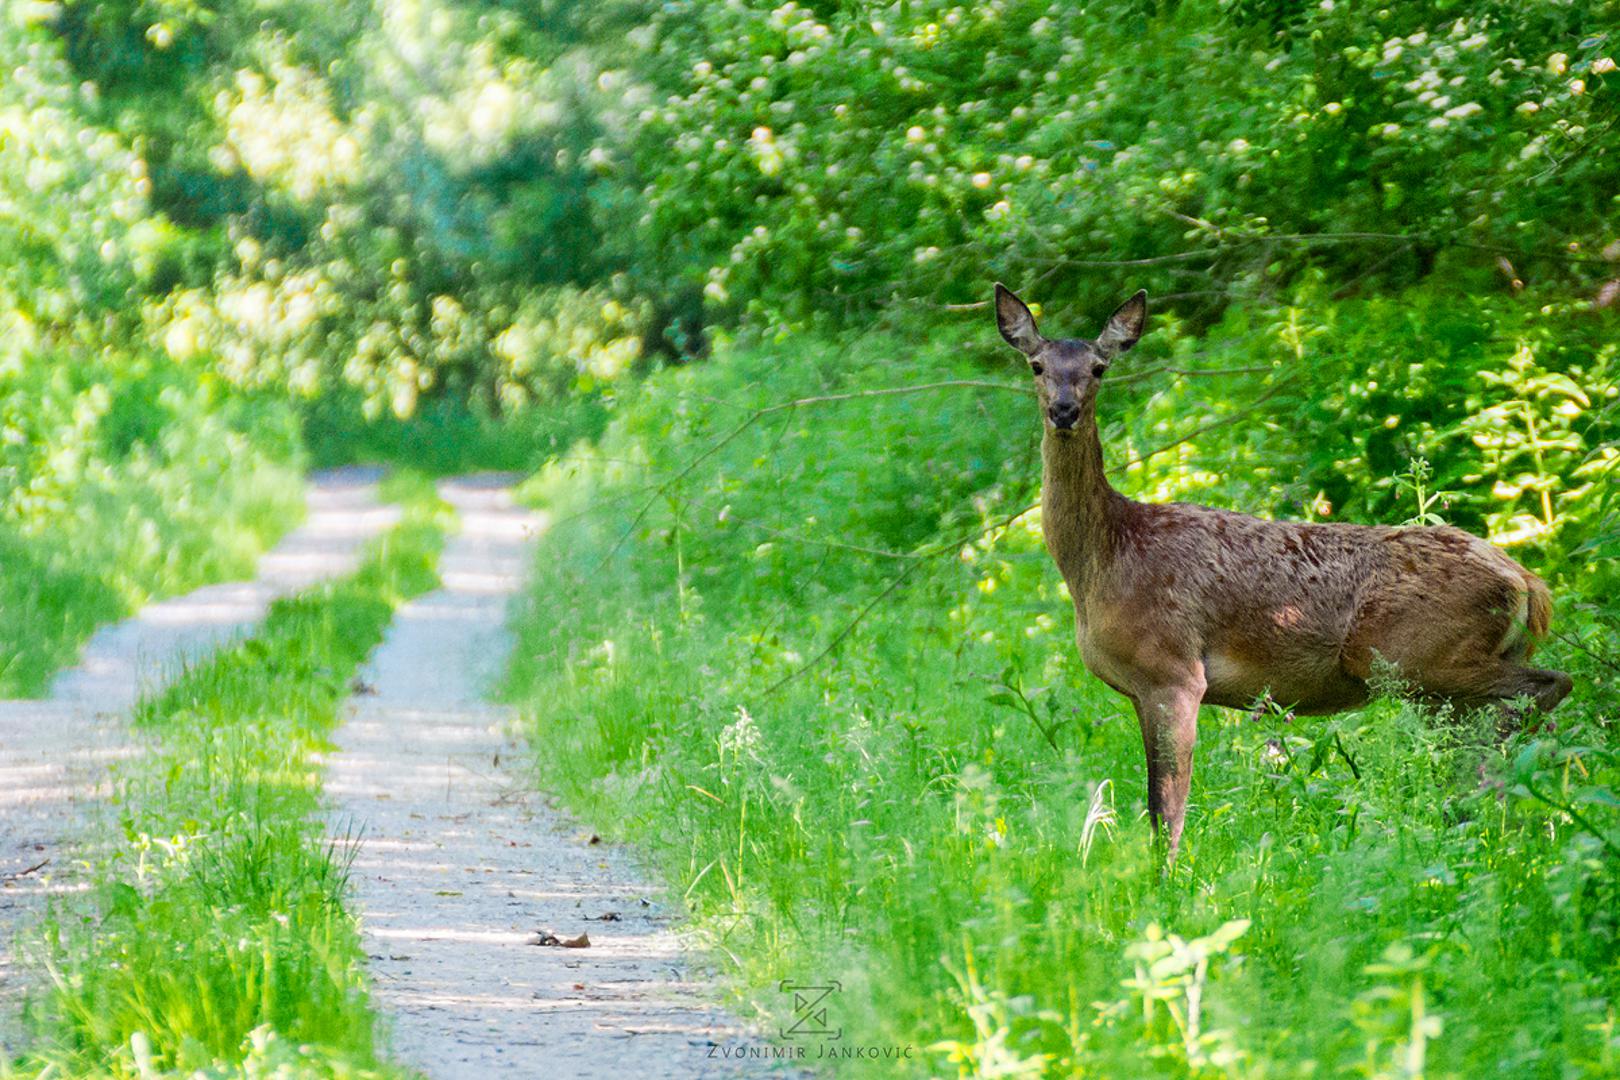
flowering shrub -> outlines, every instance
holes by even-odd
[[[833,13],[791,1],[775,8],[741,4],[666,4],[650,20],[651,43],[626,68],[647,75],[649,99],[628,131],[611,134],[601,152],[643,187],[626,212],[635,260],[700,283],[715,314],[751,307],[788,318],[882,302],[892,295],[951,301],[977,300],[992,275],[1048,281],[1048,292],[1096,295],[1096,269],[1140,259],[1165,261],[1132,273],[1165,291],[1258,289],[1279,267],[1319,260],[1344,277],[1408,278],[1429,269],[1438,250],[1469,244],[1520,256],[1595,252],[1613,237],[1615,159],[1600,143],[1616,114],[1615,38],[1612,2],[1530,6],[1496,1],[1441,15],[1428,3],[1282,5],[1296,14],[1268,19],[1243,2],[1168,5],[1151,13],[1021,0],[841,4]]]

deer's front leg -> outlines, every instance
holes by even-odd
[[[1198,709],[1204,690],[1201,669],[1195,676],[1175,685],[1155,687],[1138,693],[1133,697],[1142,733],[1147,762],[1149,809],[1156,835],[1166,840],[1169,861],[1174,861],[1182,832],[1191,775]]]

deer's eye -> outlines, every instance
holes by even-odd
[[[1092,371],[1094,378],[1101,378],[1105,373],[1107,369],[1107,364],[1095,364]]]
[[[1040,377],[1044,372],[1044,365],[1039,362],[1031,361],[1030,365],[1033,375]]]

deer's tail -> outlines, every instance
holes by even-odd
[[[1525,638],[1524,642],[1526,658],[1532,652],[1538,642],[1546,637],[1549,631],[1552,614],[1552,597],[1546,584],[1538,575],[1522,570],[1526,587]]]

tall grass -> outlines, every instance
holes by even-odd
[[[1582,687],[1552,728],[1497,744],[1477,718],[1432,716],[1392,696],[1344,716],[1300,722],[1283,713],[1204,712],[1185,854],[1165,878],[1149,844],[1140,738],[1128,703],[1080,670],[1061,584],[1040,546],[1036,513],[1006,521],[1034,499],[1036,421],[1028,398],[979,388],[843,400],[776,411],[736,431],[755,409],[794,399],[985,374],[958,341],[872,337],[732,347],[705,368],[662,373],[629,402],[595,448],[575,452],[537,475],[528,493],[559,521],[543,541],[510,684],[539,746],[535,774],[598,827],[642,843],[732,970],[741,1007],[774,1018],[792,1006],[778,980],[841,982],[831,1013],[845,1045],[913,1047],[910,1059],[840,1059],[835,1074],[1182,1076],[1605,1076],[1620,1066],[1620,863],[1611,856],[1620,823],[1613,672],[1583,653],[1554,648]],[[1234,475],[1288,471],[1246,432],[1235,431],[1115,472],[1132,491],[1266,506],[1267,487]],[[1109,391],[1110,450],[1134,457],[1175,434],[1161,422],[1194,400],[1147,401],[1125,381]],[[1563,624],[1601,655],[1614,639],[1566,598]]]
[[[63,903],[45,926],[36,955],[49,973],[48,989],[31,1010],[39,1046],[24,1074],[144,1076],[167,1071],[262,1075],[364,1075],[378,1072],[357,929],[344,904],[351,843],[328,840],[318,814],[321,778],[313,757],[335,725],[353,673],[382,636],[400,602],[437,586],[435,563],[451,513],[425,483],[394,482],[390,489],[407,503],[404,520],[376,543],[354,575],[275,603],[258,634],[198,664],[138,706],[136,722],[150,743],[118,780],[116,831],[92,855],[89,898]]]

